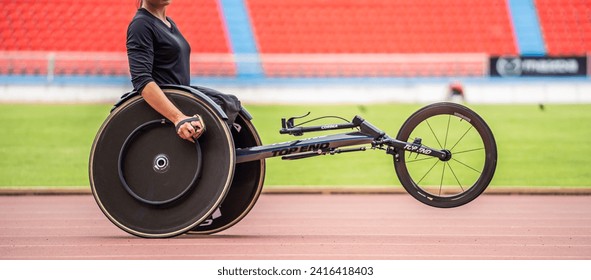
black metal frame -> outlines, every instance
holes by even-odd
[[[438,158],[443,161],[451,159],[451,151],[435,149],[422,145],[420,137],[416,139],[411,143],[398,140],[390,137],[384,132],[359,116],[355,116],[350,123],[333,124],[305,127],[293,125],[293,117],[287,121],[282,118],[282,125],[281,134],[288,134],[296,136],[300,136],[307,132],[313,132],[344,129],[351,129],[358,128],[356,132],[328,135],[260,146],[238,149],[236,149],[236,155],[237,163],[245,162],[280,156],[285,160],[292,160],[305,158],[322,155],[332,155],[346,152],[365,151],[366,147],[350,148],[343,149],[340,147],[346,147],[371,144],[371,148],[385,150],[389,154],[395,154],[397,149],[402,149]]]

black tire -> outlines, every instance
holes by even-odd
[[[265,174],[265,159],[241,163],[236,164],[233,182],[227,195],[222,203],[212,216],[196,227],[192,229],[189,233],[194,234],[213,234],[227,229],[241,221],[250,211],[256,203],[263,187]],[[242,113],[236,118],[235,123],[241,127],[240,131],[232,129],[233,140],[236,148],[244,148],[258,146],[262,145],[261,140],[252,122]]]
[[[91,189],[98,206],[111,222],[123,230],[136,236],[152,238],[170,237],[185,233],[208,218],[221,203],[229,190],[233,178],[235,163],[235,149],[229,128],[225,121],[220,117],[209,103],[186,91],[178,89],[164,89],[165,94],[177,107],[187,115],[200,114],[207,126],[207,131],[198,140],[196,145],[178,137],[172,123],[166,121],[139,96],[132,97],[113,110],[99,130],[92,147],[90,156],[89,173]]]
[[[409,117],[402,126],[397,136],[398,140],[412,142],[421,137],[422,145],[436,149],[445,149],[451,151],[451,159],[447,161],[397,148],[394,158],[394,166],[399,180],[408,193],[421,202],[430,206],[444,208],[449,208],[463,205],[473,200],[483,193],[493,178],[496,167],[497,157],[496,141],[489,127],[481,117],[473,111],[462,105],[454,103],[443,102],[429,105],[419,110]]]

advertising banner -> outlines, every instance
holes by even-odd
[[[564,56],[558,57],[544,56],[540,57],[528,56],[494,56],[490,57],[489,70],[489,75],[493,77],[533,77],[556,76],[570,77],[587,76],[587,58],[584,56]]]

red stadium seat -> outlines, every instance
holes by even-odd
[[[537,7],[543,36],[545,41],[548,54],[553,55],[584,55],[591,52],[591,2],[587,0],[536,0],[535,2]]]
[[[342,0],[327,1],[309,0],[247,0],[248,6],[261,53],[418,53],[479,52],[493,54],[515,54],[516,50],[507,8],[504,0],[474,0],[468,4],[462,0],[395,1],[389,0],[370,0],[364,1]]]
[[[257,43],[262,56],[270,54],[320,54],[324,53],[361,54],[467,53],[478,53],[502,55],[509,54],[513,56],[517,51],[505,0],[476,0],[467,2],[463,0],[432,0],[414,1],[392,0],[368,0],[364,1],[346,0],[323,1],[317,0],[247,0]],[[454,75],[440,65],[423,64],[410,66],[405,70],[422,75]],[[386,68],[375,67],[367,70],[379,76],[391,75],[393,70]],[[277,67],[264,66],[267,75],[276,76],[271,71]],[[346,72],[356,75],[362,75],[358,70]],[[284,67],[279,74],[284,75],[288,67]],[[335,71],[329,71],[326,75],[334,75]]]
[[[101,1],[83,0],[19,0],[19,1],[3,1],[0,22],[0,51],[27,51],[65,53],[69,52],[108,53],[126,53],[125,43],[127,26],[137,10],[136,1],[105,0]],[[229,54],[230,50],[216,0],[175,0],[175,4],[169,7],[168,14],[177,24],[191,45],[193,53],[215,53]],[[59,62],[56,72],[70,74],[123,73],[118,65],[102,64],[106,69],[96,69],[96,64],[88,63],[72,63],[72,61]],[[220,72],[224,75],[234,75],[235,71],[226,67]]]
[[[265,74],[272,77],[395,76],[477,76],[485,74],[485,61],[482,57],[488,55],[516,55],[518,51],[513,33],[506,0],[330,0],[245,0]],[[90,57],[105,54],[125,55],[126,29],[137,8],[137,1],[103,0],[20,0],[3,2],[0,20],[0,53],[15,52],[50,54],[55,53],[66,61],[56,61],[56,72],[71,75],[128,75],[127,64],[116,59],[98,62]],[[236,76],[236,66],[230,55],[231,50],[217,0],[175,0],[168,11],[191,45],[193,56],[191,71],[193,75],[216,76]],[[591,0],[535,0],[546,48],[550,55],[584,55],[591,52]],[[0,74],[47,73],[47,60],[37,58],[19,61],[8,56],[0,56]],[[327,62],[319,63],[317,59],[334,54],[342,55]],[[88,58],[67,59],[67,55],[77,55],[86,54]],[[359,55],[370,60],[359,64]],[[399,60],[401,53],[411,59]],[[386,61],[373,61],[384,56]],[[282,55],[288,58],[277,60]],[[432,61],[423,61],[426,56]]]

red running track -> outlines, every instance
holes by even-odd
[[[259,260],[326,259],[343,260],[363,259],[410,260],[439,259],[591,259],[591,196],[508,195],[484,195],[468,205],[453,209],[440,209],[424,206],[407,195],[283,195],[263,194],[249,215],[242,221],[228,230],[210,236],[186,235],[168,239],[145,239],[132,236],[117,228],[104,217],[90,195],[48,196],[0,196],[0,259],[207,259],[214,260],[249,259]]]

